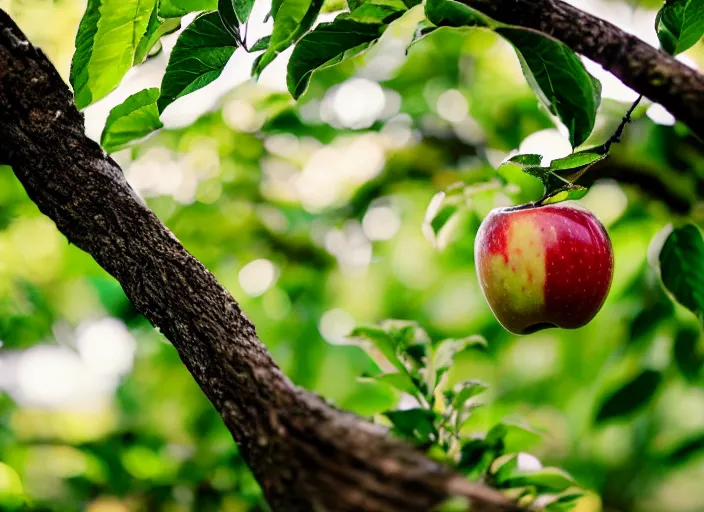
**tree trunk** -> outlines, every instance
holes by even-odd
[[[118,280],[135,307],[174,344],[182,360],[224,420],[274,511],[296,512],[313,511],[425,512],[451,495],[469,497],[478,511],[518,510],[497,490],[468,481],[450,469],[428,459],[408,445],[388,436],[385,430],[349,413],[339,411],[316,395],[296,387],[284,376],[258,338],[254,327],[231,296],[205,267],[194,258],[133,192],[116,163],[97,144],[85,136],[83,118],[75,106],[71,92],[43,53],[30,44],[7,14],[0,9],[0,163],[10,165],[30,197],[72,243],[92,255],[101,266]]]

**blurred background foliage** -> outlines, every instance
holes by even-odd
[[[451,382],[476,377],[491,386],[465,429],[482,432],[502,418],[519,417],[544,434],[530,451],[545,463],[566,469],[591,493],[577,504],[580,511],[704,511],[704,389],[701,369],[704,353],[697,319],[665,296],[654,265],[664,227],[688,217],[701,225],[704,164],[701,144],[657,106],[643,105],[610,157],[581,180],[594,186],[582,201],[607,225],[616,253],[614,285],[602,311],[590,325],[574,331],[550,330],[519,338],[506,333],[495,320],[480,293],[473,264],[473,240],[480,221],[490,209],[536,193],[527,188],[518,195],[499,186],[494,169],[511,151],[536,152],[553,159],[571,150],[525,82],[512,50],[489,32],[441,29],[405,50],[418,20],[410,10],[369,53],[316,74],[297,106],[285,91],[280,66],[268,69],[259,84],[227,77],[173,105],[167,128],[133,148],[114,154],[132,185],[183,243],[234,294],[285,372],[299,385],[318,392],[342,408],[370,416],[395,406],[401,397],[392,389],[357,378],[376,369],[368,357],[346,337],[356,325],[391,318],[416,320],[436,339],[482,334],[489,342],[487,351],[461,354],[450,374]],[[8,167],[0,170],[0,509],[62,512],[227,511],[265,510],[259,490],[216,412],[199,390],[169,343],[137,314],[114,280],[64,238],[30,201]],[[76,0],[0,0],[26,33],[67,76],[76,28],[85,4]],[[652,23],[660,1],[574,1],[653,42]],[[479,186],[465,211],[454,216],[437,234],[422,226],[431,197],[457,182]],[[160,54],[127,78],[124,87],[85,112],[89,131],[98,135],[110,107],[151,80],[157,84],[167,58]],[[590,144],[605,141],[635,95],[602,74],[605,96]],[[701,42],[681,58],[704,69],[704,46]],[[232,69],[251,65],[234,55]]]

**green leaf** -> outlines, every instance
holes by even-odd
[[[514,455],[498,469],[495,476],[498,487],[535,487],[538,492],[543,493],[559,493],[577,484],[572,477],[564,471],[557,468],[548,467],[529,471],[523,471],[518,467],[519,455]]]
[[[563,43],[536,31],[514,27],[500,27],[495,30],[512,44],[516,49],[526,79],[538,97],[548,109],[562,121],[569,131],[571,145],[575,147],[583,143],[589,136],[594,126],[597,109],[600,103],[601,95],[600,83],[588,73],[580,59]]]
[[[446,398],[451,405],[452,409],[459,412],[465,412],[468,401],[488,389],[488,385],[478,380],[466,380],[454,386],[451,390],[444,393]]]
[[[407,373],[383,373],[372,377],[364,377],[360,380],[379,382],[390,386],[400,391],[413,395],[418,394],[418,389],[410,377]]]
[[[383,33],[383,24],[363,23],[338,16],[332,23],[322,23],[298,42],[289,61],[287,72],[287,88],[294,98],[299,98],[307,89],[312,73],[317,70],[334,65],[351,56],[357,55],[368,48],[372,41],[376,40]]]
[[[89,0],[85,13],[80,23],[75,42],[76,48],[72,61],[70,73],[70,82],[73,88],[77,107],[81,109],[104,97],[118,85],[135,60],[138,45],[149,24],[150,18],[155,5],[154,0]]]
[[[544,199],[539,202],[543,205],[553,204],[568,200],[576,200],[580,199],[586,195],[588,191],[586,187],[572,185],[562,190],[560,190],[549,195]]]
[[[439,419],[439,415],[432,410],[421,408],[415,408],[404,410],[390,411],[383,413],[392,423],[396,432],[407,438],[423,444],[437,440],[437,433],[436,423]]]
[[[681,444],[666,456],[665,461],[670,465],[678,465],[688,461],[693,457],[700,454],[704,451],[704,434],[700,434],[690,438]]]
[[[559,176],[572,184],[593,165],[605,159],[609,155],[597,153],[592,151],[580,151],[562,158],[553,160],[549,166],[552,171]]]
[[[212,11],[217,9],[218,5],[218,0],[159,0],[159,15],[164,18],[180,17],[192,12],[205,11]]]
[[[674,297],[681,304],[696,314],[700,321],[704,315],[704,241],[700,230],[693,224],[687,224],[672,231],[662,247],[659,258],[661,276],[664,286]]]
[[[161,95],[157,102],[160,112],[177,99],[201,88],[209,84],[219,77],[223,69],[236,49],[236,41],[223,25],[217,12],[210,12],[195,19],[184,31],[178,39],[169,60],[161,86]]]
[[[148,25],[145,33],[137,46],[134,58],[133,65],[137,65],[143,62],[150,55],[153,48],[160,40],[163,36],[172,33],[181,27],[181,18],[169,18],[162,21],[158,16],[157,11],[157,7],[155,6],[150,17]]]
[[[254,52],[266,50],[270,44],[270,40],[271,36],[264,36],[258,40],[249,48],[249,52]]]
[[[479,335],[474,335],[459,339],[447,339],[440,341],[433,353],[433,364],[436,369],[444,368],[448,367],[452,364],[454,356],[458,353],[470,348],[486,348],[488,345],[486,339]]]
[[[159,129],[164,126],[159,119],[159,114],[156,104],[159,93],[159,88],[145,89],[130,96],[122,103],[112,109],[107,119],[106,124],[101,136],[101,145],[109,153],[122,149],[132,141],[142,138],[155,130]]]
[[[612,393],[603,403],[599,409],[596,418],[596,423],[600,423],[610,420],[621,418],[634,412],[647,405],[655,395],[662,379],[662,375],[658,372],[650,369],[646,369],[636,377]]]
[[[704,0],[667,0],[659,12],[656,19],[656,29],[662,48],[671,55],[676,55],[685,51],[698,42],[704,34]]]
[[[698,381],[701,375],[701,371],[704,364],[704,357],[699,349],[700,330],[686,327],[678,330],[673,347],[674,359],[676,365],[683,377],[692,382]]]
[[[240,32],[239,27],[240,22],[235,11],[234,0],[218,0],[218,12],[223,25],[236,41],[241,44]]]
[[[232,0],[233,6],[238,19],[242,24],[247,23],[248,20],[254,5],[254,0]]]
[[[405,367],[399,357],[390,335],[382,328],[374,326],[361,326],[356,328],[348,335],[352,338],[359,338],[370,342],[374,348],[380,352],[388,362],[402,372],[406,372]]]
[[[551,512],[560,512],[572,510],[576,507],[576,501],[584,497],[585,493],[577,491],[570,491],[557,497],[545,507],[545,510]]]
[[[257,78],[265,68],[274,60],[277,55],[285,50],[294,43],[310,29],[317,17],[323,4],[323,0],[282,0],[275,9],[272,4],[272,15],[274,19],[274,24],[269,45],[266,51],[258,61],[253,73]]]
[[[467,26],[487,26],[487,18],[483,15],[461,3],[453,0],[426,0],[425,7],[425,15],[430,22],[439,27],[444,26],[458,27]]]

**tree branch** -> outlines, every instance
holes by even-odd
[[[670,56],[658,50],[636,37],[601,19],[584,12],[560,0],[458,0],[466,5],[479,11],[500,22],[536,30],[560,40],[576,52],[594,61],[621,80],[624,84],[653,101],[660,104],[678,119],[687,125],[700,139],[704,140],[704,76]]]
[[[450,495],[467,496],[476,504],[474,510],[517,510],[499,491],[471,482],[386,434],[386,430],[334,408],[316,395],[297,388],[283,375],[257,336],[255,329],[233,298],[179,242],[128,186],[120,168],[98,145],[85,136],[83,118],[74,105],[73,96],[43,52],[33,47],[6,13],[0,9],[0,162],[10,165],[39,209],[53,220],[69,241],[92,255],[99,264],[118,280],[135,307],[172,342],[180,357],[222,417],[274,510],[287,512],[310,511],[427,511]]]

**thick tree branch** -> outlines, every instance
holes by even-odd
[[[500,22],[537,30],[565,43],[576,52],[596,62],[632,89],[664,107],[678,119],[687,125],[700,139],[704,140],[704,76],[670,56],[658,50],[636,37],[607,22],[578,9],[560,0],[458,0]]]
[[[386,434],[385,430],[348,413],[337,410],[316,395],[297,388],[281,373],[234,299],[178,241],[130,189],[119,167],[100,147],[85,136],[83,118],[74,105],[72,94],[43,53],[32,46],[6,13],[0,10],[0,163],[9,164],[38,208],[53,220],[68,240],[87,252],[119,281],[136,308],[173,343],[185,365],[223,418],[274,510],[287,512],[310,511],[427,511],[450,495],[471,497],[477,510],[510,510],[515,509],[499,491],[469,481]]]

